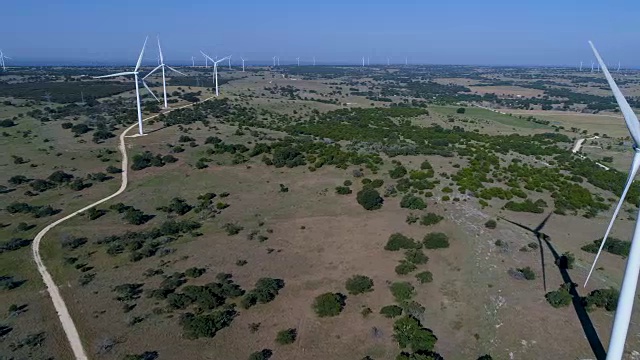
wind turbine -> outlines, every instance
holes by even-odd
[[[242,72],[245,72],[245,60],[242,56],[241,58],[242,62]]]
[[[102,76],[94,77],[95,78],[101,78],[116,77],[130,75],[134,75],[136,94],[137,106],[139,133],[140,136],[144,135],[143,131],[142,122],[142,116],[140,99],[138,79],[139,69],[143,58],[144,52],[148,38],[147,36],[144,43],[136,65],[134,71],[116,73]]]
[[[202,54],[206,57],[213,62],[214,66],[213,77],[213,79],[215,86],[216,97],[219,96],[218,80],[217,65],[220,62],[224,61],[228,59],[228,57],[225,57],[218,60],[214,60],[207,55],[201,51]]]
[[[620,64],[621,66],[620,62],[619,60],[617,68],[617,72],[620,72]]]
[[[316,59],[314,55],[313,60],[313,64],[315,67],[316,63]]]
[[[165,67],[171,70],[184,76],[186,76],[185,74],[165,64],[161,48],[159,37],[158,38],[158,44],[159,56],[160,64],[145,76],[142,79],[143,84],[151,93],[151,91],[147,86],[144,80],[151,75],[160,68],[162,71],[162,78],[164,97],[164,109],[168,108],[167,99],[166,83],[165,72]]]
[[[580,62],[579,71],[582,72],[583,61],[581,60]]]
[[[296,58],[297,62],[297,66],[300,66],[300,57],[298,57]]]
[[[367,57],[367,66],[371,65],[370,64],[370,57]]]
[[[408,64],[408,60],[406,56],[405,58],[405,66],[409,65]]]
[[[591,73],[593,73],[594,69],[594,63],[592,60],[591,65]]]
[[[622,357],[633,307],[640,268],[640,222],[636,219],[635,229],[626,266],[614,320],[607,356],[607,360],[620,360]],[[634,142],[633,148],[634,154],[624,189],[622,193],[618,204],[614,212],[590,271],[585,282],[585,287],[594,269],[596,263],[601,253],[615,219],[623,203],[629,189],[640,167],[640,150],[638,146],[640,142],[640,122],[615,82],[595,47],[591,41],[588,41],[602,69],[622,113],[628,129]]]
[[[195,63],[193,55],[191,58],[192,62],[192,67],[195,67]]]
[[[362,67],[365,67],[365,58],[363,55],[362,60]]]
[[[276,65],[276,56],[273,56],[273,67],[277,66]]]
[[[231,69],[231,60],[230,60],[232,56],[233,55],[229,55],[228,58],[228,64],[230,71]]]
[[[208,68],[208,58],[207,56],[203,54],[205,58],[205,68]]]
[[[390,64],[390,59],[391,58],[387,57],[387,66],[391,65]]]
[[[11,58],[4,55],[1,49],[0,50],[0,66],[2,66],[3,71],[6,71],[5,63],[4,60],[7,59],[11,59]]]
[[[280,58],[278,56],[277,59],[277,65],[280,66],[280,61],[279,63]]]

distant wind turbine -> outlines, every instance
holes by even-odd
[[[582,72],[583,63],[582,59],[580,62],[579,71]]]
[[[138,79],[139,69],[143,58],[144,52],[148,38],[147,36],[144,43],[136,65],[134,71],[117,73],[102,76],[94,77],[95,78],[101,78],[116,77],[130,75],[134,75],[136,93],[137,107],[138,119],[139,131],[139,135],[144,135],[143,131],[142,120],[142,115],[140,99]]]
[[[281,58],[277,57],[277,65],[280,66],[280,59]]]
[[[622,359],[624,348],[632,313],[640,269],[640,222],[637,218],[624,274],[620,293],[615,314],[607,355],[607,360],[618,360]],[[632,148],[634,153],[626,183],[610,222],[585,282],[586,286],[604,246],[612,226],[624,201],[628,191],[640,167],[640,151],[638,147],[640,143],[640,122],[614,80],[592,42],[588,41],[602,69],[620,109],[634,143]]]
[[[247,60],[242,57],[241,58],[242,62],[242,72],[245,72],[245,60]]]
[[[228,64],[230,71],[231,69],[231,59],[232,55],[229,55],[228,58]]]
[[[0,66],[2,67],[3,71],[6,71],[5,62],[4,60],[7,59],[12,59],[9,57],[5,56],[1,49],[0,50]]]
[[[181,75],[185,76],[187,75],[165,64],[160,43],[159,36],[157,40],[158,42],[158,48],[159,54],[160,64],[145,76],[142,79],[143,84],[150,93],[151,91],[146,84],[144,80],[151,75],[156,71],[160,69],[162,70],[162,78],[164,98],[164,109],[168,108],[166,84],[165,69],[166,68]],[[155,95],[151,94],[155,97]]]
[[[205,54],[204,58],[205,56],[205,68],[208,68],[208,58]]]
[[[276,56],[273,56],[272,60],[273,58],[273,67],[277,66],[276,65]]]
[[[313,64],[315,67],[316,63],[316,59],[314,55],[313,60]]]
[[[367,57],[367,66],[371,65],[370,64],[370,57]]]
[[[390,59],[391,58],[387,57],[387,66],[391,65],[390,64]]]
[[[593,73],[594,69],[594,63],[592,60],[591,65],[591,73]]]
[[[362,67],[365,67],[365,58],[363,55],[362,60]]]
[[[296,58],[297,62],[297,66],[300,66],[300,57],[298,57]]]
[[[223,58],[218,60],[214,60],[212,59],[207,55],[201,51],[201,52],[204,56],[209,58],[213,63],[214,64],[213,79],[215,86],[216,97],[219,96],[218,80],[217,65],[220,62],[224,61],[228,59],[228,57]]]
[[[620,72],[620,64],[621,66],[620,62],[619,60],[617,68],[617,72]]]
[[[405,58],[405,66],[409,65],[408,64],[408,60],[406,56]]]

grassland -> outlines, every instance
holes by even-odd
[[[159,359],[247,359],[252,352],[269,348],[277,359],[394,359],[402,350],[393,335],[396,321],[379,314],[382,307],[397,304],[438,337],[431,349],[447,359],[474,359],[489,353],[495,358],[593,358],[599,342],[606,345],[612,313],[599,308],[586,314],[588,322],[600,333],[600,339],[586,338],[580,297],[569,307],[553,308],[545,299],[545,294],[568,282],[582,283],[593,256],[580,248],[601,236],[623,173],[605,173],[568,155],[572,138],[578,136],[571,126],[594,133],[606,118],[600,115],[570,116],[553,112],[510,110],[552,122],[547,125],[472,106],[465,92],[448,104],[413,96],[386,94],[385,81],[423,70],[417,68],[373,69],[367,75],[360,69],[326,67],[320,75],[309,69],[223,71],[222,99],[159,118],[145,126],[147,136],[126,139],[131,164],[143,152],[174,156],[178,161],[131,171],[129,188],[117,198],[97,207],[105,213],[92,220],[88,214],[72,219],[48,233],[40,251],[60,289],[91,358],[116,359],[156,351]],[[116,191],[120,176],[101,182],[86,177],[119,164],[115,136],[95,143],[92,139],[98,125],[91,120],[99,115],[112,133],[119,134],[132,120],[130,91],[98,99],[105,108],[77,110],[37,100],[5,98],[17,106],[0,105],[0,119],[16,117],[16,125],[4,129],[1,183],[11,190],[0,195],[2,239],[31,238],[49,222]],[[0,354],[18,358],[70,358],[70,350],[26,247],[0,254],[0,275],[27,281],[14,289],[0,289],[0,310],[7,314],[0,323],[13,329],[0,342]],[[285,284],[273,299],[244,308],[245,295],[229,298],[212,310],[192,303],[178,308],[171,301],[191,287],[220,281],[219,273],[231,274],[233,282],[249,293],[260,278],[282,279]],[[384,250],[389,237],[396,232],[421,242],[427,233],[446,233],[450,246],[440,249],[420,249],[429,259],[408,274],[397,273],[405,252]],[[625,259],[606,252],[588,289],[575,288],[579,297],[593,290],[619,286]],[[183,324],[187,313],[197,315],[216,314],[224,309],[236,312],[213,336],[190,339]],[[64,183],[29,197],[30,184],[8,184],[14,175],[43,180],[59,169],[92,184],[79,191]],[[200,92],[198,99],[209,97],[211,89],[196,86],[195,76],[205,76],[202,69],[190,69],[183,85],[170,87],[171,108],[187,104],[187,94]],[[338,316],[320,317],[313,311],[314,298],[329,291],[347,296]],[[584,148],[588,158],[615,157],[616,166],[624,164],[623,149],[612,140],[600,140],[602,149]],[[199,229],[147,239],[139,237],[173,221],[195,221]],[[26,213],[8,213],[7,208],[15,201],[61,209],[61,213],[38,218]],[[358,191],[374,186],[384,200],[380,210],[366,210],[358,203]],[[632,231],[634,206],[627,203],[612,235],[626,240]],[[185,276],[166,299],[153,293],[179,273],[195,268],[205,270],[199,277]],[[349,295],[344,283],[358,273],[373,280],[373,291]],[[153,217],[137,226],[115,208],[119,202]],[[407,300],[393,299],[391,283],[410,281],[416,293]],[[443,66],[437,82],[471,86],[479,81],[449,76],[455,71]],[[161,209],[178,197],[194,207],[181,215]],[[89,124],[94,130],[77,136],[60,125],[64,122]],[[295,342],[286,346],[275,342],[278,331],[296,328]],[[47,122],[30,115],[37,108],[53,119],[56,113],[46,107],[75,112]],[[125,299],[115,289],[126,284],[141,284],[141,292]],[[568,251],[576,257],[572,269],[561,269],[553,262]],[[509,203],[523,201],[522,195],[541,206],[517,213]],[[514,270],[531,267],[536,279],[525,281]],[[443,219],[432,225],[421,225],[418,220],[429,213]],[[421,284],[415,275],[429,270],[433,281]],[[528,228],[534,228],[549,216],[539,239]],[[419,198],[425,205],[405,205],[407,195]],[[570,189],[591,202],[579,202],[562,188]],[[196,213],[208,192],[217,196]],[[128,236],[121,250],[112,236]],[[11,304],[26,305],[26,311],[8,311]],[[337,194],[338,186],[349,187],[351,194]],[[29,160],[15,165],[12,154]],[[498,221],[494,230],[485,225],[491,218]],[[34,345],[34,335],[43,333],[45,339]],[[629,349],[639,346],[636,338],[629,338]],[[563,181],[560,189],[550,186],[548,181]],[[33,226],[25,231],[21,221]],[[640,331],[634,322],[631,332]]]

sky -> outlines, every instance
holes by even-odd
[[[78,0],[52,1],[21,0],[5,2],[0,10],[0,23],[3,30],[0,39],[0,49],[14,60],[7,60],[7,65],[27,64],[104,63],[134,64],[145,38],[149,36],[144,63],[153,64],[157,56],[156,36],[160,36],[165,62],[169,64],[186,64],[195,56],[197,64],[204,61],[200,49],[212,56],[232,55],[235,63],[242,56],[254,62],[270,62],[273,56],[279,56],[281,64],[294,63],[299,56],[302,64],[310,63],[314,55],[318,63],[360,63],[362,56],[369,57],[371,64],[390,62],[424,64],[515,65],[576,65],[582,60],[588,68],[593,58],[586,40],[593,40],[606,62],[632,67],[640,66],[640,1],[571,1],[553,0],[521,1],[453,0],[443,1],[371,0],[273,1],[127,0],[110,0],[106,1]]]

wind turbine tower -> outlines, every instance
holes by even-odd
[[[406,56],[405,58],[405,66],[409,65],[408,64],[408,60]]]
[[[606,360],[618,360],[622,359],[633,308],[640,269],[640,219],[637,218],[624,274],[620,293],[615,314]],[[613,224],[637,173],[640,168],[640,151],[638,147],[640,143],[640,122],[614,80],[592,42],[588,41],[591,47],[618,104],[634,143],[632,147],[634,155],[631,164],[626,183],[607,229],[601,243],[585,283],[586,285],[595,267],[597,261],[602,251]]]
[[[591,65],[591,73],[595,72],[594,71],[594,63],[592,60]]]
[[[580,62],[579,71],[582,72],[583,63],[582,59]]]
[[[300,57],[298,57],[296,58],[297,62],[297,66],[300,66]]]
[[[208,58],[209,57],[205,56],[205,68],[208,68]]]
[[[5,62],[4,60],[7,59],[12,59],[9,57],[5,56],[1,49],[0,50],[0,66],[2,67],[3,71],[6,71]]]
[[[273,67],[277,66],[276,65],[276,56],[273,56]]]
[[[242,62],[242,72],[245,72],[245,60],[242,56],[241,58]]]
[[[194,59],[196,59],[192,56],[191,58],[192,62],[192,67],[195,67],[195,63]]]
[[[313,64],[315,67],[316,63],[316,59],[314,55],[313,60]]]
[[[223,61],[228,60],[228,57],[223,58],[218,60],[214,60],[212,59],[201,51],[204,56],[209,57],[209,61],[210,60],[214,63],[213,79],[215,86],[216,97],[219,96],[218,77],[217,68],[217,64]]]
[[[363,55],[362,60],[362,67],[365,67],[365,58]]]
[[[142,115],[140,99],[138,79],[139,71],[140,66],[143,58],[144,52],[148,38],[147,36],[144,43],[136,65],[134,71],[117,73],[102,76],[94,77],[95,78],[101,78],[116,77],[130,75],[134,75],[136,93],[137,107],[138,120],[139,130],[139,134],[140,136],[144,135],[143,131],[142,120]]]
[[[147,86],[144,80],[151,75],[160,68],[162,71],[162,80],[163,84],[164,102],[164,109],[168,108],[167,97],[166,82],[165,71],[165,67],[171,70],[184,76],[186,76],[185,74],[165,64],[161,48],[159,37],[158,38],[158,48],[159,54],[160,64],[145,76],[142,78],[142,82],[149,92],[151,91]]]
[[[391,65],[390,64],[390,59],[391,58],[387,57],[387,66]]]
[[[230,70],[232,69],[231,66],[231,59],[232,55],[229,55],[228,58],[228,66]]]
[[[617,68],[617,72],[620,72],[620,64],[621,66],[620,62],[619,60]]]

